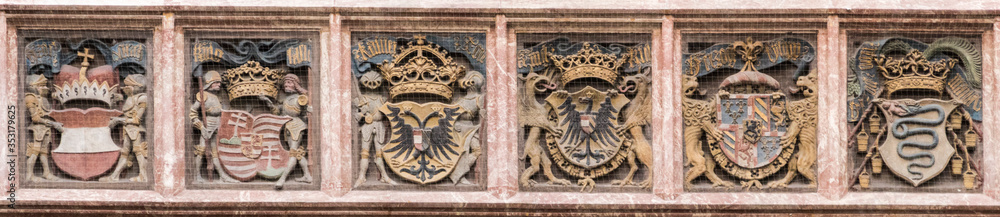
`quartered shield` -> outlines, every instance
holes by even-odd
[[[257,175],[270,179],[278,178],[284,171],[288,170],[289,153],[281,144],[280,135],[283,125],[292,119],[291,117],[266,114],[254,116],[247,112],[236,110],[223,110],[220,119],[220,125],[218,131],[218,156],[223,170],[235,179],[242,181],[250,181]]]
[[[604,164],[614,158],[620,149],[624,138],[617,136],[618,124],[618,118],[621,108],[628,104],[629,99],[622,94],[603,92],[589,86],[577,92],[568,94],[564,91],[556,92],[545,99],[548,105],[554,110],[558,117],[557,128],[564,133],[558,140],[558,150],[568,162],[584,168],[591,169]]]
[[[785,134],[784,117],[782,113],[785,103],[784,98],[778,99],[772,98],[772,94],[731,94],[725,99],[721,99],[718,112],[718,128],[722,133],[722,139],[717,144],[728,159],[732,162],[741,167],[749,169],[758,168],[771,164],[782,153],[781,137]],[[771,174],[758,174],[763,177]]]
[[[938,175],[948,166],[949,160],[956,152],[955,148],[949,142],[946,129],[947,117],[959,104],[954,101],[946,101],[934,99],[926,99],[915,101],[910,99],[886,101],[898,105],[888,109],[881,109],[886,119],[887,129],[885,142],[879,148],[879,152],[889,169],[913,185],[917,186]]]
[[[379,109],[390,121],[391,134],[389,142],[380,150],[393,172],[408,180],[423,184],[435,182],[447,177],[455,167],[461,155],[465,154],[464,139],[456,129],[454,125],[459,115],[465,112],[459,105],[447,104],[435,102],[420,104],[410,101],[398,103],[386,103]]]

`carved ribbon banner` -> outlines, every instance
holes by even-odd
[[[45,74],[46,77],[52,77],[52,74],[57,74],[60,70],[61,64],[59,60],[59,54],[62,48],[60,43],[56,41],[48,39],[41,39],[32,42],[27,45],[25,50],[26,62],[28,68],[29,74]],[[30,73],[34,71],[41,71],[36,73]]]
[[[97,39],[84,39],[77,43],[69,43],[69,48],[70,52],[62,52],[62,46],[59,42],[49,39],[40,39],[26,44],[26,62],[28,69],[28,74],[44,74],[47,78],[51,78],[60,72],[62,65],[68,64],[76,60],[78,56],[77,51],[83,52],[84,47],[97,50],[101,56],[108,57],[107,61],[118,73],[122,79],[132,74],[146,74],[146,53],[145,44],[134,41],[122,41],[109,45],[102,41]]]
[[[108,63],[114,68],[119,69],[119,71],[129,71],[136,72],[143,71],[142,66],[146,65],[147,58],[146,51],[146,46],[142,43],[134,41],[125,41],[114,44],[110,48],[111,55]],[[128,74],[120,74],[124,77]],[[144,74],[143,72],[138,74]]]
[[[583,49],[583,43],[575,43],[564,37],[547,41],[528,48],[520,49],[517,53],[517,71],[520,75],[543,70],[548,67],[552,66],[553,62],[549,57],[553,55],[563,55],[561,56],[573,55]],[[600,52],[615,55],[619,57],[629,56],[626,62],[622,65],[621,70],[627,73],[633,73],[652,65],[651,48],[649,44],[644,43],[632,46],[626,46],[618,44],[608,44],[605,46],[599,46]]]
[[[816,54],[815,48],[808,42],[802,39],[794,38],[782,38],[763,42],[763,52],[756,62],[754,68],[760,69],[767,68],[786,62],[790,62],[796,65],[797,69],[793,76],[797,77],[805,74],[809,67],[805,67],[815,58]],[[692,75],[698,77],[702,77],[720,69],[740,69],[744,67],[745,63],[741,60],[739,55],[731,44],[717,44],[699,52],[683,55],[682,72],[686,75]]]
[[[883,86],[884,81],[875,62],[875,57],[894,52],[906,53],[909,49],[924,51],[926,60],[933,61],[952,59],[947,53],[947,46],[933,46],[935,51],[945,51],[943,52],[936,52],[928,50],[935,44],[926,44],[919,41],[907,38],[895,37],[864,43],[859,47],[850,66],[857,79],[856,83],[848,83],[849,87],[855,86],[862,91],[855,96],[848,99],[848,122],[857,122],[867,105],[876,97],[879,87]],[[981,75],[976,69],[968,70],[967,64],[956,64],[947,76],[945,86],[953,98],[961,100],[966,106],[964,107],[974,121],[982,121],[982,94],[978,83]],[[946,40],[934,43],[945,44]]]
[[[416,38],[407,37],[375,36],[361,40],[353,44],[351,48],[352,72],[355,77],[359,77],[365,72],[387,60],[393,60],[393,55],[397,53],[397,48],[415,42]],[[421,39],[446,50],[450,53],[460,54],[468,60],[472,70],[480,72],[486,72],[486,66],[485,62],[487,54],[485,34],[451,34],[448,36],[426,35]]]
[[[276,64],[283,61],[291,68],[307,67],[311,66],[311,47],[308,43],[302,42],[297,39],[284,39],[282,40],[263,40],[255,42],[248,40],[243,40],[237,43],[224,42],[220,44],[214,41],[204,40],[196,41],[192,49],[193,54],[192,59],[193,75],[197,77],[202,76],[202,64],[207,63],[220,63],[228,67],[237,67],[251,61],[257,61],[261,63],[272,64]],[[224,52],[228,49],[233,52]]]

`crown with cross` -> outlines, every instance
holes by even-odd
[[[103,102],[110,106],[113,102],[112,99],[117,90],[119,85],[118,74],[111,65],[105,65],[93,68],[90,68],[91,62],[96,56],[90,53],[90,48],[84,48],[82,52],[77,52],[78,57],[82,57],[81,67],[78,68],[70,65],[63,65],[59,74],[55,76],[54,81],[55,90],[53,93],[54,98],[62,103],[68,102],[72,100],[93,100]]]

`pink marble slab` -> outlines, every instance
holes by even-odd
[[[182,94],[184,81],[183,64],[177,59],[183,51],[177,44],[182,42],[182,37],[175,27],[173,13],[165,13],[161,26],[154,33],[154,50],[153,62],[154,74],[153,89],[153,105],[158,105],[153,108],[153,123],[165,130],[158,130],[153,134],[154,154],[153,160],[155,181],[154,190],[164,196],[177,195],[184,187],[184,136],[183,121],[188,119],[183,117],[183,109],[175,109],[184,105],[181,101],[185,98]]]
[[[0,39],[0,70],[0,76],[7,78],[0,82],[0,88],[3,92],[0,96],[0,108],[4,108],[4,114],[1,119],[5,125],[12,121],[16,124],[21,124],[9,119],[8,109],[12,106],[17,108],[17,101],[20,93],[17,85],[18,79],[16,67],[9,67],[16,65],[16,40],[11,40],[16,38],[16,32],[13,28],[8,29],[6,12],[0,12],[0,32],[6,33]],[[12,168],[5,162],[9,162],[9,156],[14,156],[16,159],[17,149],[10,153],[9,148],[3,148],[0,152],[0,162],[4,162],[3,169],[4,178],[0,178],[0,189],[7,191],[11,190],[11,184],[15,184],[14,191],[21,190],[17,186],[18,182],[21,178],[19,168]],[[9,180],[9,172],[11,169],[15,170],[14,180]],[[6,132],[4,138],[5,144],[9,138]],[[18,116],[23,115],[18,113]]]
[[[680,105],[681,100],[677,86],[680,82],[679,69],[675,63],[679,46],[674,29],[674,17],[664,15],[660,30],[654,33],[653,41],[654,55],[652,82],[653,95],[652,100],[652,114],[666,114],[664,115],[653,115],[651,123],[652,129],[654,159],[652,167],[653,181],[653,193],[665,199],[674,199],[681,193],[683,184],[683,167],[681,163],[683,146],[680,137],[680,131],[674,130],[682,128],[681,111],[676,105]]]
[[[819,118],[817,122],[817,165],[818,192],[825,197],[831,199],[841,198],[847,191],[846,178],[849,165],[847,161],[846,136],[845,137],[846,127],[846,72],[838,66],[847,64],[844,60],[840,42],[839,17],[834,15],[828,17],[825,30],[820,30],[818,38],[818,65],[815,73],[819,73],[819,93],[822,93],[818,104]]]
[[[993,36],[989,38],[984,37],[983,44],[983,70],[983,83],[982,87],[983,101],[983,119],[982,123],[983,139],[982,145],[979,149],[983,155],[983,168],[982,174],[984,182],[983,187],[984,193],[996,199],[1000,199],[1000,167],[996,166],[1000,164],[1000,136],[1000,106],[997,105],[1000,99],[1000,91],[997,84],[1000,80],[1000,73],[997,72],[997,63],[1000,63],[1000,48],[996,47],[1000,42],[1000,18],[996,18],[991,32],[986,36]]]
[[[507,21],[505,15],[497,15],[495,27],[490,29],[487,40],[487,98],[486,103],[487,111],[487,143],[488,165],[487,187],[489,192],[497,198],[508,198],[516,194],[518,188],[517,177],[519,172],[517,166],[520,162],[517,158],[517,110],[513,109],[516,104],[516,85],[510,85],[516,82],[516,61],[512,56],[512,40],[508,40]]]

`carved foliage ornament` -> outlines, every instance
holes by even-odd
[[[146,139],[145,122],[148,99],[146,95],[146,44],[134,41],[122,41],[109,44],[104,39],[87,39],[73,42],[57,39],[39,39],[25,45],[25,60],[27,71],[24,100],[30,122],[28,127],[26,157],[28,171],[34,171],[37,163],[41,162],[42,176],[29,172],[26,179],[30,182],[57,181],[67,178],[84,181],[90,181],[103,175],[99,180],[103,182],[118,182],[126,168],[134,163],[138,165],[138,173],[128,181],[135,182],[149,182],[147,173],[151,147]],[[57,170],[66,176],[57,176],[50,164],[49,157]],[[92,65],[95,59],[100,59],[108,65]],[[121,137],[113,138],[113,130],[120,130]],[[64,109],[52,111],[53,105]]]
[[[813,167],[816,157],[815,127],[816,123],[817,81],[815,73],[806,73],[815,55],[814,47],[805,40],[793,38],[784,38],[761,42],[749,38],[730,44],[718,44],[693,54],[684,54],[682,89],[683,93],[684,142],[686,163],[685,189],[693,189],[695,179],[703,175],[710,181],[713,187],[733,187],[731,180],[739,180],[742,188],[784,188],[799,174],[806,178],[811,189],[816,187],[816,178]],[[759,71],[785,62],[790,62],[798,67],[792,77],[796,85],[789,94],[802,93],[804,99],[793,101],[789,100],[779,81],[770,75]],[[722,80],[716,93],[707,101],[695,99],[698,89],[698,79],[717,74],[719,69],[741,69],[738,73],[732,74]],[[765,185],[759,181],[773,175],[787,166],[789,172],[783,177]],[[729,176],[714,173],[716,164]],[[708,144],[709,153],[705,153],[704,144]]]
[[[301,168],[302,176],[294,180],[299,183],[313,183],[308,156],[312,154],[304,139],[312,107],[309,103],[308,86],[294,71],[305,71],[307,76],[310,70],[312,55],[309,43],[293,39],[286,40],[242,41],[235,42],[229,41],[198,40],[193,43],[192,75],[198,82],[198,89],[191,91],[195,99],[190,108],[188,115],[196,134],[189,142],[194,148],[194,171],[195,183],[210,182],[218,174],[218,182],[240,183],[255,181],[258,177],[267,182],[274,182],[275,189],[282,189],[289,175],[297,168]],[[208,179],[203,177],[202,169],[207,169]],[[217,94],[224,94],[229,97],[221,99]]]
[[[852,146],[857,148],[861,161],[853,180],[858,180],[861,189],[868,189],[873,179],[880,178],[883,164],[898,177],[914,187],[924,184],[950,168],[951,173],[963,180],[962,186],[968,190],[977,189],[981,181],[979,167],[971,152],[979,142],[982,106],[982,94],[979,88],[981,76],[980,71],[982,57],[978,49],[970,41],[957,37],[945,37],[928,44],[908,38],[890,38],[862,43],[850,63],[851,71],[848,89],[855,90],[848,94],[849,122],[853,124],[850,140]],[[931,91],[935,94],[913,94],[912,91]]]
[[[409,182],[424,185],[437,183],[446,178],[453,184],[475,185],[467,178],[482,151],[480,135],[481,121],[484,104],[483,86],[485,82],[485,34],[454,34],[447,37],[435,35],[418,35],[411,38],[383,36],[377,36],[360,40],[352,46],[352,63],[353,75],[357,82],[353,85],[355,113],[353,114],[360,128],[360,169],[355,187],[365,185],[368,180],[367,167],[373,162],[378,170],[378,180],[387,184],[398,184],[388,172]]]
[[[589,42],[573,43],[563,37],[518,51],[518,77],[524,82],[519,94],[519,123],[526,131],[522,157],[530,166],[523,171],[520,180],[521,186],[530,187],[537,184],[533,177],[537,171],[543,171],[550,184],[571,185],[569,181],[555,176],[551,169],[553,162],[566,175],[578,178],[576,183],[582,187],[582,191],[591,191],[597,184],[594,179],[607,175],[627,161],[631,169],[621,180],[614,180],[611,184],[630,185],[638,167],[636,160],[649,167],[652,162],[652,150],[644,128],[651,118],[649,62],[649,44],[640,44],[629,47],[617,44],[603,45]],[[651,179],[648,175],[639,185],[647,189],[651,187]],[[596,79],[599,83],[585,82],[587,78]],[[579,87],[571,92],[569,86]],[[609,89],[597,89],[602,87],[614,87]]]

